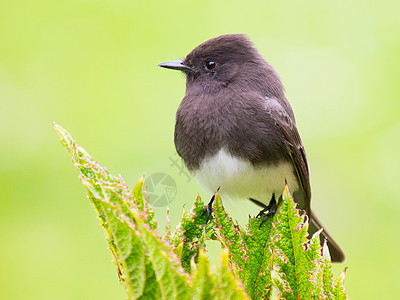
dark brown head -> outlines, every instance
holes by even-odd
[[[238,92],[253,91],[258,91],[267,96],[271,96],[279,98],[283,98],[283,87],[278,75],[272,67],[266,62],[246,36],[242,34],[227,34],[211,39],[201,44],[189,53],[183,61],[176,61],[161,63],[159,66],[172,69],[177,69],[182,71],[186,74],[187,82],[187,94],[208,93],[215,93],[229,86],[232,89]]]

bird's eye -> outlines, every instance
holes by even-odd
[[[205,65],[208,70],[210,70],[214,69],[216,64],[215,63],[214,61],[206,61]]]

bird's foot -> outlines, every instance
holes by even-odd
[[[202,214],[202,215],[206,214],[206,225],[211,218],[212,216],[212,214],[214,211],[213,207],[213,203],[215,199],[215,193],[211,198],[211,199],[204,210]]]
[[[262,224],[267,220],[269,216],[273,216],[276,212],[277,206],[275,196],[275,194],[273,194],[271,199],[269,205],[262,209],[256,217],[257,218],[258,218],[263,215],[263,218],[260,224],[259,228],[261,228]],[[250,200],[256,203],[260,203],[259,201],[250,198]]]
[[[211,198],[209,202],[203,212],[202,215],[206,214],[206,225],[208,222],[211,218],[214,211],[213,207],[213,203],[215,199],[215,193]],[[216,192],[217,194],[220,188],[219,186]]]

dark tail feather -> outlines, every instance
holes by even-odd
[[[324,227],[321,223],[316,217],[312,211],[311,213],[311,219],[309,227],[309,234],[311,235],[313,234],[322,228],[323,228],[323,230],[320,235],[321,244],[324,244],[323,243],[326,237],[328,244],[328,246],[332,262],[344,262],[345,258],[345,254],[344,253],[339,246],[333,239],[325,229]]]

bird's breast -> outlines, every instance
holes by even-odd
[[[200,164],[199,168],[191,171],[196,180],[200,183],[207,192],[214,193],[219,186],[220,188],[220,193],[222,197],[226,196],[232,199],[253,198],[267,205],[271,198],[272,194],[281,195],[284,188],[286,179],[292,192],[298,190],[299,186],[297,178],[294,172],[293,165],[288,161],[283,161],[272,164],[253,166],[250,161],[231,155],[225,148],[221,148],[215,155],[205,158]]]

